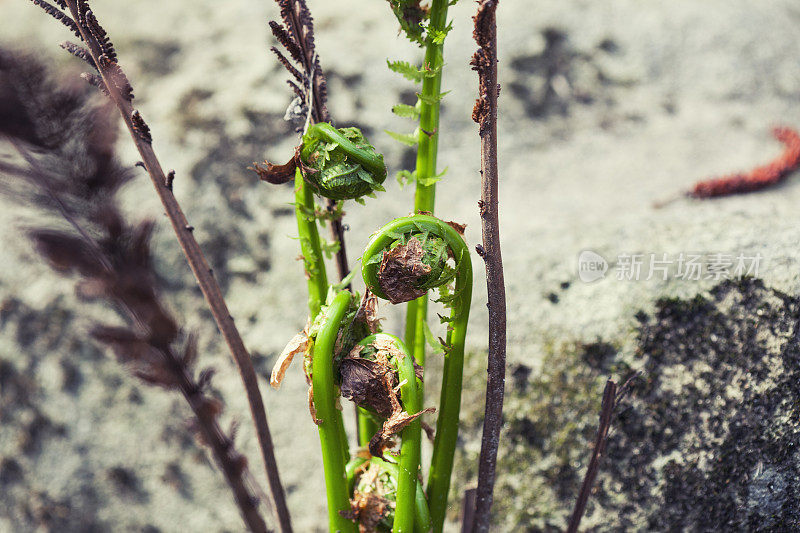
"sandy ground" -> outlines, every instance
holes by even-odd
[[[666,254],[673,262],[681,253],[762,255],[758,276],[769,286],[794,295],[800,293],[797,206],[800,200],[797,176],[770,191],[711,202],[680,200],[658,210],[652,203],[676,195],[704,177],[750,168],[778,155],[781,147],[769,136],[773,124],[800,126],[800,7],[793,0],[558,1],[506,2],[499,9],[501,105],[500,129],[502,234],[509,301],[509,361],[536,367],[546,346],[556,342],[590,342],[601,337],[632,350],[636,311],[652,312],[656,298],[667,295],[690,296],[714,286],[715,280],[617,280],[617,257],[622,254]],[[69,282],[55,278],[35,257],[16,229],[27,223],[24,210],[3,204],[0,282],[0,407],[9,420],[0,427],[0,531],[236,531],[242,526],[220,478],[182,431],[186,412],[178,400],[138,385],[85,339],[86,316],[103,313],[76,305]],[[150,124],[164,166],[177,170],[176,193],[225,286],[230,307],[263,374],[289,337],[303,326],[305,298],[290,207],[291,189],[261,185],[244,169],[252,160],[287,157],[295,140],[282,119],[289,97],[282,72],[266,48],[272,43],[265,21],[278,15],[270,2],[117,2],[97,0],[91,4],[117,45],[121,62],[136,88],[137,105]],[[382,130],[409,128],[389,111],[394,102],[413,103],[413,86],[386,68],[385,59],[417,59],[419,53],[399,35],[385,2],[313,2],[317,42],[329,80],[330,108],[339,125],[361,125],[394,171],[409,155]],[[461,2],[450,10],[455,27],[446,43],[446,66],[440,166],[450,168],[437,190],[437,214],[468,224],[467,241],[478,243],[478,135],[470,116],[477,80],[470,70],[472,2]],[[297,531],[316,531],[324,522],[324,500],[316,433],[307,415],[304,382],[296,367],[279,393],[265,388],[265,398]],[[253,459],[253,471],[262,478],[238,380],[164,221],[155,243],[171,304],[204,341],[201,362],[219,369],[215,384],[226,401],[228,417],[243,421],[238,443]],[[76,66],[56,45],[70,36],[27,2],[0,0],[2,42],[48,55],[61,66]],[[369,234],[383,222],[410,211],[412,191],[391,182],[380,199],[347,209],[350,260],[357,258]],[[477,258],[469,350],[485,351],[486,319],[482,265]],[[164,219],[144,174],[124,192],[131,216]],[[599,253],[611,263],[605,280],[585,284],[578,278],[577,257],[583,249]],[[386,307],[388,329],[400,326],[398,311]],[[136,160],[125,142],[120,149],[131,164]]]

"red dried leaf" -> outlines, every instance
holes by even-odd
[[[747,173],[734,174],[704,181],[697,183],[688,194],[691,197],[704,199],[751,192],[760,190],[778,183],[784,179],[800,166],[800,135],[796,130],[786,127],[779,127],[773,129],[773,134],[778,141],[784,143],[785,147],[783,154],[769,164],[758,167]]]

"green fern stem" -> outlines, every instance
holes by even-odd
[[[313,193],[307,185],[299,169],[295,173],[295,207],[301,251],[308,285],[308,304],[311,320],[315,318],[327,296],[328,284],[325,264],[323,258],[317,224],[314,216],[315,208]]]
[[[342,290],[326,309],[324,321],[314,343],[312,369],[312,388],[323,461],[330,532],[356,533],[358,529],[354,522],[343,517],[340,512],[350,510],[350,503],[345,466],[349,458],[341,411],[336,406],[337,392],[333,357],[335,344],[341,325],[352,299],[350,291]]]
[[[445,344],[444,367],[435,437],[427,490],[432,526],[434,531],[441,532],[445,516],[458,429],[463,371],[464,348],[471,300],[472,280],[472,267],[468,248],[460,234],[448,224],[432,216],[426,215],[414,215],[397,219],[385,225],[372,237],[362,257],[362,275],[365,283],[377,297],[386,298],[379,279],[380,258],[395,242],[398,235],[418,234],[425,232],[443,239],[456,263],[455,286],[449,306],[452,310],[449,318]]]
[[[432,33],[445,31],[447,23],[447,15],[449,0],[433,0],[430,10],[429,29],[426,41],[426,49],[423,69],[429,68],[434,74],[424,78],[421,92],[419,138],[415,171],[417,179],[414,206],[414,213],[426,212],[433,215],[435,204],[435,184],[421,185],[437,175],[437,162],[439,131],[440,99],[443,64],[443,42],[436,42]],[[426,356],[424,330],[427,319],[428,300],[427,295],[410,302],[407,307],[405,340],[407,345],[411,350],[417,363],[424,367]]]

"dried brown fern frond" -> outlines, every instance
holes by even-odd
[[[83,78],[90,84],[99,88],[118,109],[141,157],[142,165],[148,173],[188,263],[198,283],[239,371],[254,423],[270,489],[270,494],[282,531],[291,532],[291,522],[274,454],[272,439],[256,373],[248,352],[226,303],[221,289],[210,268],[204,254],[192,232],[193,228],[188,222],[172,190],[172,175],[166,175],[153,149],[151,131],[139,111],[132,107],[133,91],[127,77],[117,61],[117,54],[109,37],[90,8],[87,0],[57,0],[58,8],[38,0],[32,0],[49,14],[63,23],[83,42],[90,61],[85,53],[70,46],[66,47],[69,52],[87,62],[98,74],[84,73]],[[24,174],[24,170],[0,162],[0,167],[18,175]]]
[[[300,83],[299,87],[304,102],[314,122],[329,122],[330,118],[327,107],[327,83],[315,48],[313,18],[304,0],[277,0],[280,10],[282,24],[272,20],[269,25],[278,42],[288,53],[297,67],[276,47],[271,48],[287,71]]]
[[[85,87],[63,88],[52,81],[44,67],[31,58],[0,50],[0,137],[9,141],[21,155],[15,171],[2,173],[2,181],[12,198],[39,207],[43,213],[63,217],[70,225],[53,228],[42,219],[28,233],[38,251],[57,272],[77,277],[76,290],[81,298],[110,304],[119,314],[123,325],[96,324],[91,333],[96,340],[112,348],[118,360],[143,382],[181,393],[193,411],[197,431],[223,472],[249,529],[261,532],[268,531],[258,509],[258,501],[245,458],[234,449],[232,437],[219,426],[221,403],[208,394],[210,373],[205,371],[197,379],[193,369],[198,347],[190,334],[183,343],[180,325],[160,299],[150,251],[151,221],[129,223],[118,209],[116,194],[131,175],[119,162],[114,151],[115,126],[110,107],[93,101],[91,91]]]

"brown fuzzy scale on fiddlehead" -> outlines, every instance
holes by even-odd
[[[381,289],[391,303],[396,304],[410,301],[424,295],[430,289],[441,285],[453,277],[445,278],[449,251],[445,242],[440,238],[428,232],[417,231],[407,234],[400,235],[382,256],[377,278]]]

